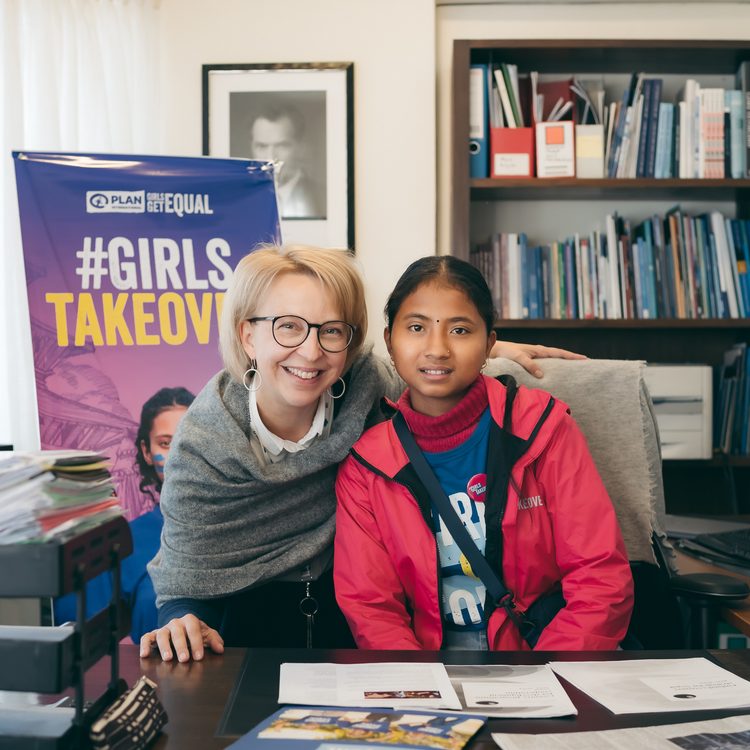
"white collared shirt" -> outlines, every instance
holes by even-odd
[[[299,441],[286,440],[272,433],[264,424],[258,411],[256,395],[257,391],[249,391],[249,408],[251,425],[253,432],[251,438],[251,446],[258,460],[266,465],[282,461],[286,456],[303,450],[313,443],[319,437],[326,437],[330,433],[333,415],[333,398],[325,391],[321,396],[309,430]]]

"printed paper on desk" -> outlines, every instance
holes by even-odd
[[[732,708],[750,706],[750,683],[704,658],[648,659],[584,662],[553,662],[549,664],[555,672],[616,714],[668,712]]]
[[[676,750],[680,748],[695,750],[714,750],[746,747],[750,746],[750,716],[737,716],[724,719],[665,725],[611,730],[539,734],[505,733],[492,733],[493,740],[504,750],[568,750],[572,748],[579,750],[631,750],[635,748],[646,748],[650,750]]]
[[[729,679],[720,677],[719,678],[694,681],[689,679],[682,679],[678,676],[674,677],[663,677],[643,678],[642,682],[659,693],[668,700],[686,704],[699,700],[711,700],[726,699],[733,700],[737,689],[736,678],[731,674]]]
[[[282,663],[280,673],[279,703],[294,703],[304,705],[328,705],[335,706],[450,709],[460,710],[462,707],[442,663],[365,663],[361,664],[301,663]]]
[[[548,665],[446,665],[446,670],[459,698],[466,709],[492,717],[515,718],[545,718],[577,715],[577,709]]]

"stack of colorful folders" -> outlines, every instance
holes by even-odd
[[[98,453],[78,450],[15,453],[0,461],[0,544],[60,540],[101,523],[121,513],[114,491],[106,457]]]

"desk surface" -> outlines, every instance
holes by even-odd
[[[284,661],[350,663],[368,661],[442,661],[446,663],[481,663],[515,664],[544,663],[551,660],[592,660],[630,658],[660,658],[710,655],[721,665],[746,679],[750,679],[750,651],[674,652],[536,652],[389,652],[258,649],[229,649],[222,655],[208,654],[203,661],[185,664],[161,662],[158,658],[139,659],[137,647],[121,645],[121,675],[131,685],[143,673],[158,683],[158,694],[169,716],[169,723],[154,747],[184,750],[224,748],[236,738],[215,736],[227,701],[248,653],[249,666],[257,676],[257,691],[244,699],[249,729],[278,708],[277,702],[279,664]],[[472,744],[471,750],[498,750],[490,738],[490,731],[524,732],[561,732],[608,729],[709,719],[744,713],[748,710],[618,716],[614,715],[580,691],[566,684],[567,689],[579,712],[578,717],[563,719],[493,719]],[[94,695],[106,685],[107,671],[104,660],[87,674],[87,695]]]

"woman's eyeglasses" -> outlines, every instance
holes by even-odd
[[[311,328],[316,328],[318,341],[322,349],[330,353],[336,353],[341,352],[348,348],[353,338],[355,327],[348,323],[335,320],[317,324],[310,323],[302,317],[291,315],[248,318],[248,322],[255,323],[263,321],[268,321],[272,323],[272,333],[275,341],[280,345],[287,348],[293,348],[300,345],[307,339]]]

